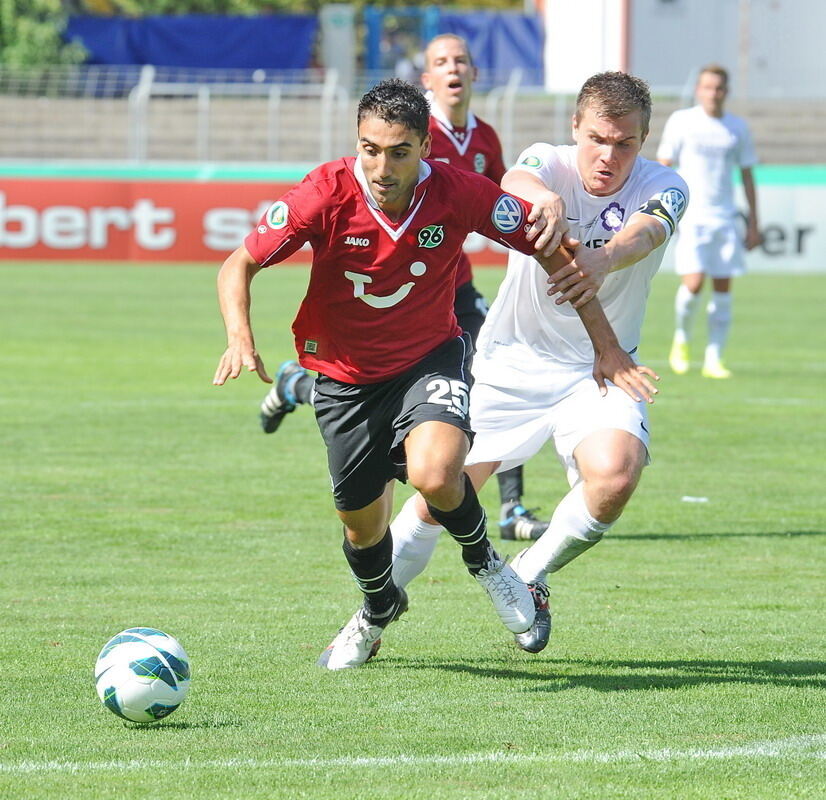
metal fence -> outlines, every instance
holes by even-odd
[[[79,159],[215,161],[324,161],[353,150],[356,100],[363,92],[388,74],[360,72],[353,87],[343,87],[335,70],[294,71],[177,69],[148,66],[85,66],[22,70],[0,67],[0,159]],[[514,109],[523,74],[516,69],[487,91],[477,87],[479,113],[498,127],[506,152],[514,149]]]
[[[335,70],[286,71],[178,69],[147,66],[79,66],[29,70],[0,69],[0,160],[75,160],[219,162],[292,162],[317,163],[353,152],[355,143],[355,110],[358,97],[386,73],[360,73],[352,87],[343,87]],[[499,131],[506,160],[512,160],[523,147],[535,141],[569,142],[573,96],[549,96],[540,87],[525,86],[525,77],[516,69],[492,84],[476,86],[473,108]],[[731,102],[732,111],[745,114],[754,125],[760,159],[778,163],[823,161],[822,131],[826,125],[826,101],[769,101]],[[656,90],[652,131],[643,153],[651,157],[665,116],[686,102],[678,90]]]

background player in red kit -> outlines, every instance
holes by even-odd
[[[468,415],[472,343],[458,326],[453,309],[456,266],[464,237],[472,230],[529,254],[535,250],[527,235],[530,207],[484,178],[443,164],[425,162],[430,145],[428,104],[420,92],[410,84],[391,79],[378,85],[362,97],[358,112],[358,156],[323,164],[270,207],[242,245],[225,260],[218,277],[218,293],[228,341],[212,382],[220,386],[246,368],[271,383],[257,350],[249,318],[251,280],[263,268],[280,261],[309,241],[314,251],[308,288],[292,327],[301,365],[317,371],[314,408],[327,451],[336,509],[344,527],[344,553],[364,597],[363,605],[318,660],[330,670],[359,666],[371,657],[384,628],[407,609],[407,596],[392,580],[392,543],[388,525],[392,510],[392,480],[406,478],[425,497],[429,513],[460,543],[465,565],[489,595],[503,623],[514,633],[529,629],[535,608],[527,588],[498,556],[487,539],[485,515],[463,466],[472,436]],[[589,302],[579,310],[597,351],[594,375],[638,381],[635,365],[619,346],[597,302]]]
[[[431,109],[429,129],[432,139],[430,159],[442,161],[467,171],[484,175],[499,185],[505,172],[501,143],[494,128],[470,112],[472,89],[477,73],[466,40],[454,34],[442,34],[432,39],[425,49],[425,70],[421,78]],[[539,521],[522,503],[524,488],[522,465],[497,474],[501,502],[500,533],[503,539],[538,539],[547,527],[547,521]],[[455,311],[460,327],[471,334],[474,344],[487,312],[487,302],[473,285],[470,261],[464,251],[460,257],[457,274]]]

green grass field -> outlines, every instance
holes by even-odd
[[[735,322],[727,359],[736,376],[726,383],[667,373],[674,275],[657,276],[650,304],[641,356],[664,375],[652,415],[654,460],[623,518],[600,546],[556,576],[551,586],[555,628],[548,650],[536,657],[517,651],[480,590],[462,569],[457,546],[442,540],[428,573],[410,587],[411,611],[386,634],[380,656],[362,669],[330,674],[314,666],[315,658],[357,606],[358,596],[343,559],[320,437],[306,409],[292,415],[272,438],[258,429],[257,408],[265,387],[249,375],[220,389],[210,383],[224,340],[214,294],[215,267],[6,264],[0,266],[0,362],[4,376],[0,402],[0,688],[0,795],[4,798],[541,798],[822,798],[826,792],[826,683],[824,454],[826,450],[826,276],[749,276],[736,285]],[[123,722],[98,703],[91,677],[96,654],[111,634],[133,625],[157,626],[180,638],[193,662],[190,698],[171,718],[146,727]],[[292,354],[289,324],[307,277],[301,268],[278,268],[256,278],[254,312],[259,347],[271,371]],[[553,454],[544,451],[527,469],[527,500],[547,516],[567,487]],[[491,295],[502,273],[480,271],[479,286]],[[482,495],[493,520],[499,505],[492,483]]]

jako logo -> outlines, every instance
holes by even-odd
[[[352,245],[356,246],[365,247],[370,245],[370,240],[367,238],[362,238],[350,236],[347,236],[345,240],[345,245]]]

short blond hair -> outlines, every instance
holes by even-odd
[[[642,79],[623,72],[615,71],[606,71],[591,76],[583,85],[577,97],[575,118],[579,124],[587,107],[593,107],[598,115],[614,119],[622,117],[636,110],[641,111],[642,133],[643,139],[648,134],[651,112],[651,98],[648,84]]]
[[[469,65],[473,66],[473,58],[467,40],[458,34],[450,33],[444,33],[436,36],[431,39],[426,46],[424,51],[425,59],[425,71],[429,68],[431,46],[436,43],[445,40],[452,39],[458,42],[463,46],[468,58]]]
[[[725,86],[728,87],[729,81],[729,75],[727,70],[722,66],[716,63],[711,63],[701,67],[701,68],[698,74],[698,81],[703,74],[711,74],[716,75],[721,78]]]

